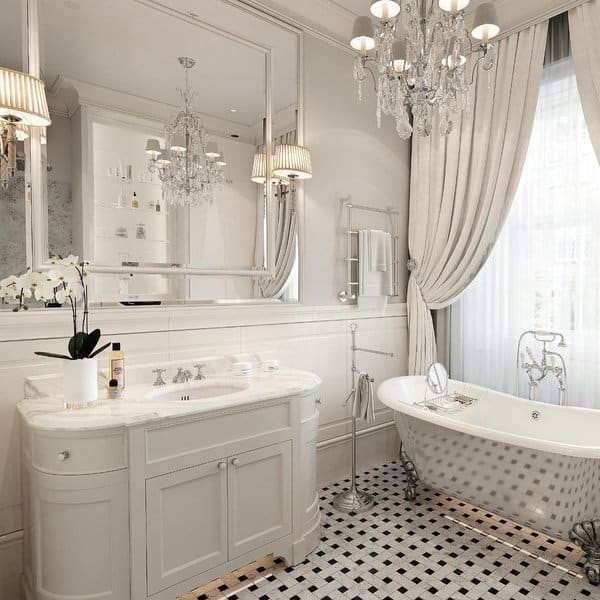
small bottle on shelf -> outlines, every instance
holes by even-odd
[[[161,212],[161,205],[159,200],[157,199],[155,206],[155,211],[157,212]]]
[[[136,209],[139,208],[139,200],[138,200],[136,192],[133,192],[133,194],[131,202],[131,207]]]

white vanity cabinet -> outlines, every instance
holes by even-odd
[[[146,600],[173,600],[179,595],[267,554],[284,557],[290,565],[301,561],[319,542],[320,517],[316,484],[316,438],[318,415],[318,384],[314,383],[302,392],[264,399],[252,397],[249,401],[207,409],[203,404],[160,417],[138,417],[118,427],[99,427],[87,431],[79,418],[59,431],[38,427],[32,413],[21,407],[24,422],[23,458],[26,531],[24,591],[26,600]]]
[[[292,493],[291,441],[288,441],[160,476],[146,480],[146,505],[148,572],[148,592],[153,594],[287,535],[291,533]]]

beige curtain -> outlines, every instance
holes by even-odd
[[[569,24],[571,40],[572,57],[574,62],[578,88],[586,121],[590,135],[598,160],[600,160],[600,0],[591,0],[590,1],[574,8],[569,11]]]
[[[436,359],[436,341],[430,309],[450,305],[469,284],[483,265],[499,234],[512,202],[524,163],[535,112],[544,57],[547,31],[547,21],[501,40],[498,44],[497,66],[488,73],[479,70],[476,79],[471,112],[462,116],[450,136],[444,137],[435,129],[429,138],[413,136],[409,227],[410,275],[408,289],[409,343],[409,374],[421,374]]]
[[[258,282],[261,298],[278,298],[282,292],[289,278],[296,259],[297,237],[297,218],[295,206],[295,193],[292,189],[274,199],[275,247],[275,272],[273,278],[261,278]]]
[[[255,280],[254,295],[259,298],[277,298],[282,296],[291,274],[297,257],[297,239],[298,229],[296,207],[296,196],[292,186],[284,187],[278,185],[273,187],[273,216],[275,243],[275,272],[273,278],[259,277]],[[265,233],[264,228],[264,202],[262,211],[257,211],[255,254],[255,265],[262,265],[264,258]],[[275,138],[273,143],[274,147],[281,144],[296,144],[297,131],[293,129]]]

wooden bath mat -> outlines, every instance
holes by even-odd
[[[250,586],[263,580],[267,579],[277,571],[285,568],[287,563],[281,558],[276,558],[272,556],[266,556],[202,586],[192,591],[179,596],[176,600],[223,600]]]

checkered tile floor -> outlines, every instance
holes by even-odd
[[[417,502],[411,503],[403,500],[404,476],[400,464],[393,462],[363,473],[359,479],[359,487],[375,494],[377,504],[371,512],[353,516],[341,514],[332,507],[331,502],[336,493],[347,486],[347,480],[322,489],[323,536],[320,545],[304,562],[294,567],[253,568],[252,584],[241,591],[239,586],[213,588],[212,592],[191,596],[201,599],[226,598],[245,600],[385,599],[426,600],[432,599],[495,600],[529,599],[546,600],[557,598],[564,600],[600,599],[600,589],[590,585],[579,574],[583,555],[577,547],[535,532],[460,501],[420,487]]]

